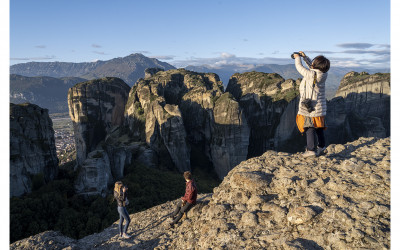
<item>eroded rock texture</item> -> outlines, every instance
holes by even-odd
[[[157,72],[141,80],[131,89],[128,102],[126,106],[126,120],[133,137],[146,142],[159,154],[159,162],[171,163],[181,171],[191,170],[191,158],[204,158],[212,163],[216,170],[224,168],[231,169],[234,165],[231,161],[219,162],[211,153],[211,142],[215,131],[214,112],[215,101],[223,94],[223,87],[217,75],[211,74],[197,73],[181,69]]]
[[[120,79],[108,77],[80,83],[69,89],[68,96],[69,113],[73,124],[75,137],[76,153],[76,158],[79,175],[75,187],[78,193],[99,194],[103,194],[108,184],[114,181],[111,175],[111,169],[110,160],[113,156],[110,157],[106,154],[102,153],[103,157],[91,157],[99,154],[97,150],[104,150],[103,144],[107,134],[120,126],[124,124],[124,116],[125,104],[127,100],[129,91],[129,86]],[[115,172],[121,173],[117,169]]]
[[[300,82],[289,79],[285,81],[280,75],[273,73],[247,72],[242,74],[236,73],[230,79],[226,91],[231,93],[235,97],[244,113],[250,130],[248,153],[247,158],[258,156],[267,150],[272,149],[287,150],[287,145],[291,146],[292,143],[286,143],[298,135],[295,130],[295,119],[298,107],[298,99],[295,98],[298,93],[298,86]]]
[[[350,72],[344,76],[334,99],[328,102],[327,120],[328,126],[327,135],[330,143],[342,143],[356,139],[363,136],[370,136],[383,138],[384,137],[390,136],[390,73],[383,74],[379,73],[371,75],[365,72],[360,73],[354,72]]]
[[[100,141],[104,139],[108,131],[115,126],[123,125],[124,117],[125,104],[127,100],[129,91],[129,86],[120,79],[108,77],[80,83],[69,89],[68,96],[68,101],[70,118],[73,122],[77,150],[77,162],[80,166],[86,158],[87,154],[95,149]]]
[[[43,109],[36,105],[27,103],[17,105],[10,102],[10,196],[19,196],[32,190],[32,177],[39,175],[46,182],[52,180],[57,176],[58,170],[58,161],[55,144],[53,125],[48,113],[48,109]]]
[[[67,247],[71,249],[208,249],[366,249],[390,249],[390,139],[360,138],[358,140],[345,144],[333,144],[328,147],[326,155],[318,157],[304,159],[300,153],[293,154],[268,151],[261,156],[247,160],[232,169],[212,194],[199,194],[197,205],[172,229],[166,229],[170,221],[169,216],[178,200],[165,203],[144,211],[130,215],[132,221],[128,230],[133,237],[127,240],[118,239],[118,221],[100,233],[91,235],[79,240],[73,240],[54,232],[45,232],[11,244],[9,249],[44,247],[56,249]]]

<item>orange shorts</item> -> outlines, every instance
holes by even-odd
[[[313,124],[315,128],[323,128],[325,131],[327,128],[325,125],[325,120],[324,116],[319,116],[321,117],[312,117]],[[303,115],[299,115],[299,113],[296,117],[296,123],[299,130],[302,134],[304,131],[304,126],[305,118]]]

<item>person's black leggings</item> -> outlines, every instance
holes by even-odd
[[[318,139],[318,147],[322,148],[325,147],[325,141],[324,132],[323,128],[319,128],[309,127],[305,129],[307,140],[307,150],[312,151],[314,151],[316,143],[315,142],[315,134],[317,135]]]
[[[172,215],[173,217],[177,215],[178,215],[173,221],[172,223],[174,224],[178,222],[180,220],[184,213],[188,211],[192,206],[192,204],[188,202],[183,206],[182,205],[182,200],[180,200],[175,210]]]

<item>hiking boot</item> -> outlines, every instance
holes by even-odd
[[[129,239],[131,236],[125,233],[122,235],[122,238],[127,239]]]
[[[325,153],[326,147],[321,147],[323,148],[318,147],[317,150],[316,155],[319,156],[325,154],[326,152]]]
[[[315,151],[311,151],[307,150],[306,152],[301,155],[305,158],[308,157],[313,157],[311,156],[315,157],[316,155]]]

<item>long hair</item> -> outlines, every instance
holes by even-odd
[[[118,192],[119,196],[121,194],[121,190],[123,186],[123,183],[121,181],[117,181],[115,184],[114,189],[115,192]]]

